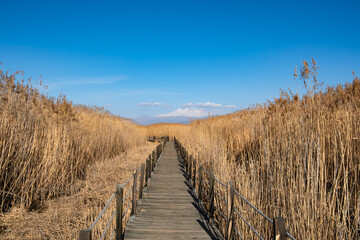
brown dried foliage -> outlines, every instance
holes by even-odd
[[[56,98],[48,97],[39,90],[31,85],[31,81],[17,80],[19,73],[10,74],[0,71],[0,210],[5,211],[16,204],[30,210],[39,208],[44,200],[67,194],[71,194],[78,191],[74,184],[79,179],[85,179],[87,166],[95,161],[113,157],[127,150],[133,146],[145,143],[145,136],[139,128],[129,120],[114,116],[102,108],[82,106],[75,106],[63,96]]]
[[[148,135],[168,135],[177,137],[192,155],[199,159],[209,170],[213,170],[217,178],[224,182],[232,180],[235,184],[235,188],[252,203],[270,217],[281,216],[286,218],[288,230],[298,239],[360,239],[360,80],[355,75],[353,82],[333,87],[327,87],[325,91],[321,89],[322,84],[316,79],[316,61],[310,65],[306,63],[300,70],[300,77],[306,84],[307,93],[302,99],[294,93],[281,91],[280,97],[264,105],[259,105],[224,116],[211,117],[204,120],[196,120],[187,125],[154,125],[148,127]],[[257,229],[266,236],[270,235],[270,226],[241,201],[237,200],[236,205],[246,219]],[[253,236],[246,225],[238,218],[237,225],[242,234],[248,237]]]
[[[84,190],[78,179],[88,178],[87,166],[97,160],[114,156],[144,141],[144,133],[149,136],[175,136],[181,141],[191,154],[201,161],[208,170],[213,170],[217,178],[223,182],[233,180],[236,189],[252,203],[270,217],[285,216],[288,230],[298,239],[356,239],[360,237],[360,80],[354,75],[354,82],[323,89],[316,75],[318,68],[314,59],[311,64],[304,62],[298,73],[307,90],[307,94],[301,98],[290,91],[281,91],[280,97],[262,105],[257,105],[231,114],[193,121],[190,125],[176,124],[159,124],[148,126],[136,126],[127,120],[112,116],[101,109],[73,105],[63,97],[56,99],[46,97],[28,83],[16,83],[15,76],[1,73],[0,92],[0,195],[3,210],[15,204],[12,211],[2,218],[8,225],[21,226],[21,218],[30,219],[28,211],[25,216],[23,211],[39,207],[43,200],[66,194],[71,198]],[[59,217],[51,220],[68,224],[69,234],[57,233],[52,224],[44,228],[39,227],[44,233],[31,231],[35,238],[75,238],[77,228],[87,225],[81,219],[94,218],[107,198],[103,194],[95,210],[86,207],[89,199],[78,205],[74,199],[68,202],[82,208],[69,214],[81,213],[82,217],[74,216],[63,218]],[[269,236],[270,226],[237,198],[235,205],[247,220],[264,235]],[[247,226],[237,218],[237,226],[242,234],[248,237],[252,236]],[[48,212],[56,211],[67,212],[55,198]],[[100,184],[93,194],[97,194],[104,185]],[[14,231],[8,237],[15,236],[22,231]],[[95,176],[92,181],[99,179]]]

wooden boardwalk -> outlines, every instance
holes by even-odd
[[[149,189],[144,193],[143,198],[138,204],[138,212],[134,219],[127,224],[125,231],[125,239],[223,239],[218,231],[209,224],[205,214],[200,206],[196,197],[185,176],[186,175],[183,169],[183,164],[178,158],[173,142],[167,142],[167,143],[151,178]]]

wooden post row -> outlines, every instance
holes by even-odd
[[[227,210],[228,208],[227,221],[227,240],[231,240],[233,239],[234,231],[234,186],[232,181],[228,182],[227,193],[227,199],[228,203]]]
[[[118,184],[117,186],[116,197],[116,238],[117,240],[121,240],[123,239],[122,228],[123,228],[122,224],[123,206],[123,188],[124,188],[122,184]]]
[[[140,181],[139,186],[139,199],[142,199],[143,191],[144,187],[148,187],[148,179],[151,178],[151,173],[155,166],[155,162],[158,157],[162,152],[164,148],[164,143],[161,143],[152,154],[150,154],[148,159],[146,159],[146,162],[141,165]],[[116,240],[123,240],[122,228],[123,196],[123,185],[118,183],[116,191]],[[138,170],[134,174],[132,200],[132,210],[131,215],[136,215],[136,205],[137,201],[136,201]],[[92,233],[91,229],[84,229],[79,231],[79,240],[92,240]]]
[[[273,239],[276,240],[286,240],[286,232],[285,223],[285,219],[281,217],[274,217],[273,220]]]

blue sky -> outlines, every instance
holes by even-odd
[[[25,76],[38,80],[40,75],[49,88],[49,94],[55,96],[62,93],[75,103],[104,106],[113,113],[121,116],[133,118],[143,115],[155,116],[190,107],[200,113],[205,111],[215,114],[226,113],[277,97],[280,89],[290,88],[295,92],[303,92],[302,85],[295,82],[293,76],[295,66],[300,66],[303,59],[310,61],[313,56],[320,66],[319,73],[320,80],[330,85],[352,81],[352,70],[360,76],[360,1],[186,1],[135,1],[32,1],[0,0],[0,60],[5,71],[24,70]]]

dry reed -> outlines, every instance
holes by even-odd
[[[4,233],[0,235],[0,239],[78,239],[79,230],[89,228],[101,211],[107,201],[114,191],[117,183],[124,183],[131,175],[144,161],[149,154],[155,147],[157,143],[148,143],[130,149],[113,158],[106,159],[102,161],[97,161],[88,167],[86,179],[77,181],[73,184],[81,190],[71,195],[58,197],[50,200],[45,201],[39,209],[31,211],[27,211],[24,207],[18,206],[12,207],[10,211],[2,216],[0,214],[0,221],[3,221]],[[96,225],[93,230],[94,237],[99,237],[98,233],[104,231],[114,207],[112,204],[109,211],[107,211]]]
[[[190,125],[176,124],[160,124],[148,126],[136,126],[127,120],[116,117],[100,109],[81,106],[74,106],[64,98],[55,99],[46,97],[27,83],[16,83],[15,76],[0,72],[1,79],[0,88],[0,151],[0,193],[2,209],[7,209],[14,204],[19,205],[12,210],[38,208],[42,200],[65,194],[74,194],[82,189],[76,184],[71,184],[88,175],[86,171],[88,165],[99,159],[109,158],[143,142],[145,131],[148,136],[176,136],[192,154],[203,163],[208,170],[213,170],[217,178],[224,182],[232,180],[235,184],[235,188],[251,202],[269,216],[281,216],[286,218],[289,231],[299,239],[360,239],[360,80],[354,76],[353,82],[344,86],[328,87],[323,91],[316,76],[317,68],[315,61],[311,64],[305,62],[299,74],[307,89],[307,94],[301,98],[294,93],[281,91],[280,97],[266,104],[254,106],[228,115],[193,121]],[[265,225],[263,220],[255,216],[241,201],[237,200],[236,205],[247,220],[264,234],[269,235],[269,226]],[[238,229],[247,237],[252,236],[246,225],[237,220]]]
[[[101,108],[74,105],[63,96],[56,98],[48,97],[28,82],[15,79],[20,77],[20,73],[10,74],[0,71],[0,210],[5,211],[16,203],[30,210],[39,208],[43,200],[66,194],[71,194],[78,191],[73,184],[79,179],[85,179],[87,166],[98,160],[114,157],[130,148],[145,143],[145,136],[139,128],[129,120],[115,116]]]
[[[241,194],[270,217],[281,216],[286,218],[288,229],[298,239],[360,239],[360,80],[354,76],[353,82],[322,90],[316,75],[317,68],[315,60],[310,65],[306,61],[300,71],[300,79],[304,81],[308,93],[300,99],[298,95],[282,91],[280,97],[264,105],[258,105],[228,115],[213,117],[203,120],[196,120],[187,125],[160,124],[148,126],[148,135],[165,135],[174,136],[179,139],[191,154],[197,158],[223,182],[232,180]],[[262,218],[257,216],[238,199],[236,205],[247,220],[266,236],[270,235],[269,228]],[[237,219],[239,229],[247,238],[253,236],[246,225]]]

